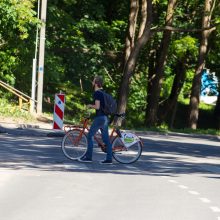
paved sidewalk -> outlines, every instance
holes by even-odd
[[[0,134],[2,133],[6,133],[21,136],[25,135],[26,136],[54,136],[52,137],[58,136],[62,136],[64,135],[64,131],[56,130],[52,129],[53,125],[52,123],[41,123],[41,122],[36,124],[22,123],[9,123],[0,121]]]

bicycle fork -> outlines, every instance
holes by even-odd
[[[69,135],[68,136],[68,137],[74,146],[78,146],[79,142],[81,139],[82,138],[83,130],[81,130],[78,136],[75,138]]]

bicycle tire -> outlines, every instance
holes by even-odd
[[[76,160],[84,155],[86,151],[87,147],[87,138],[85,134],[86,133],[83,133],[81,138],[80,139],[76,145],[74,142],[78,136],[79,137],[81,130],[79,129],[74,129],[69,131],[68,131],[64,137],[63,137],[61,145],[61,148],[63,152],[66,157],[72,160]]]
[[[118,162],[124,164],[130,164],[135,162],[140,158],[142,151],[142,142],[140,141],[137,142],[133,145],[127,148],[128,147],[125,147],[123,143],[119,137],[117,137],[113,140],[112,144],[113,154],[112,154],[114,159]],[[116,148],[120,148],[120,150],[116,150]]]

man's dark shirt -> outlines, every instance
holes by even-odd
[[[98,90],[94,92],[93,97],[95,103],[95,100],[99,100],[100,102],[100,109],[96,110],[96,116],[101,116],[105,115],[102,109],[104,109],[105,106],[103,93],[99,90]]]

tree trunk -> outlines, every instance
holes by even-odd
[[[171,36],[171,31],[167,30],[166,29],[163,33],[163,38],[160,45],[156,62],[156,66],[155,73],[154,77],[152,77],[148,84],[148,90],[149,92],[147,98],[146,120],[146,125],[149,126],[155,126],[157,122],[157,115],[159,103],[159,98],[163,80],[164,72],[164,68],[168,52]],[[176,5],[176,0],[169,0],[167,9],[166,20],[166,26],[171,26],[173,21],[174,10]]]
[[[216,129],[220,129],[220,92],[219,92],[217,101],[214,112],[214,120],[216,124]]]
[[[136,40],[133,44],[129,43],[128,45],[126,42],[126,51],[129,45],[130,49],[130,52],[126,52],[125,57],[125,62],[121,83],[119,88],[118,105],[118,113],[122,113],[126,111],[128,97],[129,91],[129,87],[131,78],[134,73],[135,68],[138,57],[141,50],[149,40],[151,36],[151,31],[150,29],[152,21],[152,0],[142,0],[142,5],[141,16],[142,16],[139,32],[138,36]],[[134,11],[137,11],[137,7],[135,10],[134,6],[138,7],[138,4],[134,4],[137,2],[132,0],[131,1],[131,7],[130,18],[133,14],[134,16]],[[134,22],[129,22],[129,25],[134,25]],[[128,34],[127,41],[130,37],[130,34]],[[129,27],[129,30],[134,30],[133,28]],[[146,18],[142,17],[146,16]],[[144,24],[144,29],[143,27]]]
[[[196,130],[199,114],[200,92],[201,88],[201,79],[202,71],[205,65],[205,59],[207,51],[208,43],[208,38],[211,32],[210,30],[203,30],[202,33],[199,51],[198,63],[195,72],[195,74],[192,85],[192,89],[191,93],[189,111],[189,127]],[[202,24],[202,28],[210,28],[212,7],[214,7],[215,0],[205,0],[204,12],[203,15]]]
[[[153,84],[153,80],[155,76],[154,72],[155,68],[155,64],[156,50],[154,52],[153,50],[149,57],[149,62],[148,77],[147,93],[147,106],[148,104],[148,100],[151,100]],[[147,119],[145,116],[145,124],[147,123]]]
[[[147,28],[143,35],[137,42],[131,53],[127,62],[125,66],[123,77],[121,82],[120,87],[118,102],[118,112],[121,113],[125,112],[126,111],[127,101],[128,98],[130,81],[135,69],[135,67],[140,50],[141,50],[150,38],[151,36],[150,28],[151,27]]]
[[[159,109],[159,116],[160,122],[163,122],[167,117],[175,108],[177,101],[185,80],[186,72],[186,59],[180,60],[182,61],[177,62],[175,70],[176,74],[174,79],[171,92],[169,98],[163,103],[161,105]]]
[[[134,47],[135,35],[136,26],[138,13],[139,9],[139,0],[131,0],[130,6],[129,23],[127,35],[126,39],[125,48],[124,66],[125,67],[131,53],[132,48]]]

